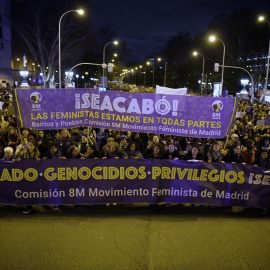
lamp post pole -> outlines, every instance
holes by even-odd
[[[164,81],[164,88],[166,85],[166,74],[167,64],[168,64],[164,59],[158,58],[157,58],[158,61],[162,61],[163,60],[165,64],[165,68]]]
[[[266,77],[264,91],[264,101],[265,99],[266,93],[268,85],[268,80],[269,68],[270,52],[270,38],[269,40],[269,46],[267,60],[267,64]],[[260,16],[259,19],[259,21],[263,21],[265,20],[268,24],[270,28],[270,23],[267,19],[262,16]]]
[[[166,69],[167,71],[167,66],[168,62],[165,61],[165,69],[164,82],[164,88],[166,85],[166,71],[167,73]]]
[[[193,55],[196,56],[199,54],[201,55],[203,59],[202,72],[201,87],[201,95],[203,91],[204,74],[205,61],[205,57],[203,56],[204,55],[196,51],[195,52],[194,50]]]
[[[154,87],[154,60],[153,62],[153,77],[152,81],[153,79],[152,83],[152,87]]]
[[[59,60],[59,75],[58,73],[59,77],[59,89],[62,88],[61,77],[61,22],[63,17],[67,14],[71,12],[76,12],[80,14],[83,14],[83,10],[70,10],[66,12],[60,17],[59,24],[58,39],[59,43],[58,41],[59,45],[58,43],[59,49],[59,56],[58,54]]]
[[[106,66],[105,59],[105,50],[106,46],[112,43],[114,43],[116,45],[119,43],[116,41],[111,41],[113,42],[109,42],[106,44],[105,45],[103,49],[103,66],[102,64],[103,72],[103,80],[102,85],[104,91],[105,89],[105,79],[104,81],[105,71]]]
[[[222,70],[221,85],[221,92],[223,89],[223,84],[224,72],[225,56],[225,46],[224,42],[220,39],[215,37],[216,36],[210,36],[209,40],[212,42],[216,40],[216,39],[220,41],[221,41],[221,42],[223,45],[223,55]]]
[[[146,88],[146,65],[145,67],[145,77],[144,84]]]

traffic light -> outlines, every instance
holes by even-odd
[[[219,63],[215,63],[214,66],[214,70],[215,72],[219,72]]]

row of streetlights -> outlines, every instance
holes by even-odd
[[[150,60],[146,62],[145,69],[145,81],[144,83],[146,87],[146,65],[150,66],[152,62],[153,67],[152,74],[152,85],[154,88],[155,73],[154,75],[155,69],[155,59],[148,59]],[[166,85],[166,75],[168,62],[163,59],[159,57],[157,59],[158,62],[164,61],[165,66],[164,71],[165,69],[164,76],[164,88]],[[135,67],[135,68],[130,70],[126,69],[124,69],[122,74],[120,75],[122,76],[127,74],[131,72],[131,73],[135,72],[135,82],[136,84],[136,70],[138,70],[138,67]],[[139,68],[140,70],[144,67],[140,65]],[[133,70],[135,69],[135,71]],[[140,82],[139,83],[140,85]]]
[[[219,40],[223,45],[223,57],[222,66],[221,85],[221,90],[223,90],[224,73],[225,61],[225,43],[220,39],[212,35],[212,36],[209,37],[209,41],[212,42],[216,41],[214,40]],[[267,67],[265,84],[264,91],[264,96],[265,98],[266,94],[268,83],[269,66],[270,54],[270,38],[269,41],[269,47],[267,59]],[[203,54],[200,53],[194,50],[193,55],[196,56],[199,54],[202,56],[203,60],[202,76],[201,85],[201,91],[203,90],[203,86],[204,70],[205,59],[203,55]],[[264,21],[265,20],[268,24],[270,28],[270,24],[269,22],[265,17],[261,16],[257,19],[260,21]],[[231,67],[234,68],[239,68],[241,67]],[[242,68],[240,69],[242,69],[246,71],[246,70]],[[252,80],[252,77],[251,78]]]
[[[76,12],[81,15],[85,12],[81,9],[77,9],[79,10],[70,10],[66,12],[60,17],[59,24],[59,88],[63,87],[62,86],[61,79],[61,22],[64,16],[69,13],[72,12]],[[218,40],[222,43],[223,47],[223,57],[222,66],[221,85],[221,91],[223,88],[224,71],[225,61],[225,44],[221,39],[217,38],[214,36],[210,36],[209,41],[211,42],[215,42],[213,41]],[[103,80],[102,85],[104,89],[105,87],[105,69],[107,65],[106,66],[105,59],[105,50],[107,46],[107,45],[111,44],[118,45],[118,41],[111,41],[113,42],[109,42],[104,46],[103,51],[103,62],[102,66],[103,70]],[[264,97],[266,94],[266,92],[268,84],[269,62],[270,56],[270,39],[269,41],[269,46],[267,66],[266,77],[264,92]],[[204,70],[204,66],[205,60],[204,56],[200,53],[198,52],[194,52],[193,55],[195,56],[199,54],[202,56],[203,60],[202,80],[202,84],[203,86]],[[159,61],[164,61],[165,65],[164,84],[165,87],[166,85],[166,74],[167,64],[168,64],[164,59],[158,58],[156,59]],[[269,22],[265,17],[261,16],[260,15],[259,20],[260,21],[266,21],[270,28],[270,24]],[[153,69],[152,73],[153,73],[152,85],[154,86],[154,64],[155,59],[151,59],[151,60],[153,64]],[[149,65],[152,63],[149,61],[145,64]],[[146,77],[146,68],[145,70],[145,79]]]

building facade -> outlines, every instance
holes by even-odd
[[[11,63],[12,63],[11,41],[11,37],[10,16],[10,1],[8,0],[0,0],[0,87],[2,87],[13,86],[12,69]]]

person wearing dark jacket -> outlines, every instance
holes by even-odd
[[[241,152],[241,147],[239,143],[235,143],[231,148],[228,154],[224,157],[223,161],[228,162],[235,163],[239,163],[246,164],[246,161],[244,156]]]
[[[256,166],[260,167],[264,169],[270,169],[270,161],[268,157],[268,152],[267,150],[263,150],[262,149],[261,154],[254,162],[254,166]]]
[[[166,154],[167,158],[166,156],[167,159],[172,159],[176,160],[181,159],[180,155],[175,146],[173,145],[175,144],[169,144],[168,149]]]
[[[203,161],[203,156],[200,152],[200,149],[198,145],[193,145],[190,151],[184,155],[183,160],[192,161],[192,160],[196,160]]]
[[[49,152],[48,152],[44,155],[43,160],[50,159],[66,159],[66,158],[58,148],[58,146],[56,142],[50,142],[48,148],[49,148]]]

